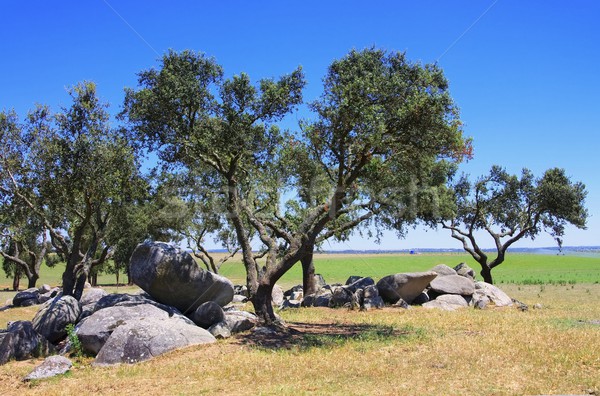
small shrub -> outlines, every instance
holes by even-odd
[[[71,355],[80,358],[84,356],[82,345],[75,331],[75,327],[73,324],[69,324],[66,326],[67,336],[68,340],[71,346]]]

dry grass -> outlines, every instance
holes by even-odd
[[[422,395],[458,395],[587,394],[600,392],[600,324],[600,296],[600,284],[578,284],[565,286],[502,286],[510,295],[531,305],[541,303],[543,307],[522,312],[516,309],[467,310],[448,312],[418,308],[407,310],[389,308],[367,312],[313,308],[281,312],[295,330],[279,343],[263,343],[248,334],[212,345],[193,347],[173,352],[145,363],[107,368],[91,368],[89,360],[81,361],[67,376],[32,383],[24,383],[20,380],[38,361],[12,362],[0,367],[0,386],[3,395],[65,395],[91,393],[106,395],[222,394],[243,395],[267,394]],[[32,316],[34,310],[28,308],[0,312],[0,326],[9,318]]]

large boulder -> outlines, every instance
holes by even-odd
[[[439,264],[430,270],[434,272],[435,272],[440,276],[452,275],[456,275],[457,273],[454,269],[450,267],[445,264]]]
[[[512,306],[514,301],[503,291],[497,287],[491,284],[479,281],[475,283],[475,292],[472,297],[476,300],[481,299],[485,301],[486,299],[497,307]]]
[[[374,285],[369,285],[364,288],[363,295],[363,300],[361,303],[361,309],[365,310],[369,310],[373,308],[384,308],[384,302],[380,295],[376,286]]]
[[[188,346],[215,342],[216,338],[206,330],[194,325],[191,325],[174,318],[143,317],[145,318],[128,319],[114,330],[98,354],[93,364],[101,366],[127,363],[131,364],[150,359],[170,351]]]
[[[116,328],[125,324],[133,320],[142,320],[149,318],[164,320],[170,319],[177,320],[185,324],[192,326],[193,322],[181,315],[174,316],[163,310],[151,304],[137,304],[139,305],[121,306],[112,306],[97,311],[90,316],[82,320],[77,326],[75,331],[85,351],[97,354],[102,348]]]
[[[0,334],[0,365],[7,363],[10,359],[14,357],[14,341],[12,333],[2,331]]]
[[[354,280],[354,282],[347,284],[344,287],[354,293],[359,289],[364,289],[369,286],[375,285],[375,283],[373,279],[369,277],[362,277],[364,278],[359,278]],[[350,278],[347,280],[351,280]]]
[[[36,314],[32,321],[34,329],[52,343],[57,343],[67,336],[66,325],[78,323],[77,322],[81,312],[81,307],[78,301],[73,296],[61,296],[48,301],[41,308]]]
[[[19,360],[45,356],[53,351],[53,348],[46,339],[35,330],[31,322],[27,321],[16,321],[9,324],[6,333],[11,335],[5,335],[0,345],[6,343],[6,347],[9,348],[8,359],[2,358],[7,360],[12,358]]]
[[[468,307],[469,305],[467,301],[463,296],[454,294],[447,294],[439,296],[434,300],[425,303],[421,306],[425,308],[431,309],[435,308],[447,311],[453,311],[457,309]]]
[[[377,286],[379,293],[383,300],[392,304],[401,299],[410,304],[416,297],[420,295],[430,282],[436,278],[438,274],[432,271],[425,272],[400,273],[383,277],[377,282]]]
[[[38,380],[43,379],[50,378],[59,375],[63,374],[69,371],[72,366],[72,362],[67,358],[63,356],[58,355],[54,355],[46,358],[41,364],[35,367],[33,371],[24,378],[24,381]]]
[[[358,299],[352,291],[346,287],[340,286],[333,288],[333,292],[329,303],[329,307],[333,308],[340,307],[354,307],[359,305]]]
[[[182,315],[180,311],[174,307],[156,302],[145,293],[139,294],[130,294],[124,293],[122,294],[109,294],[103,297],[94,304],[93,312],[106,308],[116,306],[124,306],[122,307],[150,304],[166,312],[171,316],[176,315]]]
[[[225,314],[221,306],[211,300],[202,304],[190,315],[190,319],[197,325],[203,328],[207,329],[216,323],[221,322],[225,320]]]
[[[233,298],[233,285],[228,279],[200,268],[192,256],[183,250],[165,243],[156,242],[141,244],[137,246],[130,260],[130,273],[132,281],[145,291],[157,301],[175,307],[185,314],[191,313],[204,302],[213,301],[222,306],[227,305]]]
[[[329,307],[331,299],[333,294],[330,288],[321,288],[317,293],[311,294],[304,296],[302,303],[302,306],[307,307]]]
[[[230,332],[233,333],[241,332],[252,329],[258,322],[258,318],[253,314],[249,312],[243,311],[231,310],[233,311],[225,311],[225,321]]]
[[[431,281],[430,287],[432,291],[438,294],[451,294],[469,296],[473,294],[475,290],[475,284],[471,279],[458,275],[447,275],[445,276],[441,276]]]
[[[276,284],[273,288],[271,293],[272,297],[272,304],[275,306],[279,306],[283,303],[284,299],[284,294],[283,290],[280,286]]]
[[[30,288],[25,290],[17,292],[13,299],[12,304],[16,307],[24,307],[39,304],[39,298],[40,292],[38,288]]]
[[[98,288],[91,288],[85,289],[80,301],[81,306],[84,307],[88,305],[97,303],[100,299],[108,295],[108,294],[104,289]]]
[[[457,272],[458,275],[466,277],[472,280],[476,279],[475,278],[475,271],[471,268],[465,263],[464,262],[459,264],[453,269]]]

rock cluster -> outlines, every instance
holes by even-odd
[[[32,321],[10,322],[6,330],[0,330],[0,365],[11,359],[22,359],[47,356],[60,350],[63,355],[73,348],[81,348],[82,352],[95,356],[94,365],[108,365],[140,362],[181,347],[209,343],[255,327],[258,321],[256,315],[239,309],[239,303],[247,302],[247,289],[243,286],[233,286],[228,279],[201,270],[187,253],[165,243],[140,244],[132,256],[130,267],[134,282],[145,291],[138,294],[109,294],[98,288],[87,288],[79,301],[70,296],[63,296],[59,289],[47,287],[26,290],[17,294],[13,302],[14,307],[43,303]],[[428,271],[392,274],[381,278],[377,283],[370,277],[351,276],[344,284],[327,285],[321,275],[316,275],[317,292],[305,296],[301,286],[296,286],[284,292],[278,285],[273,288],[272,296],[273,304],[281,309],[302,307],[341,307],[364,310],[383,308],[386,304],[407,308],[412,305],[449,310],[470,306],[483,309],[490,304],[509,307],[514,302],[496,286],[474,280],[474,271],[463,263],[454,268],[441,264]],[[50,372],[65,372],[71,364],[63,359],[50,359],[29,378],[41,378]],[[71,345],[72,335],[77,335],[79,345]],[[69,325],[73,325],[73,334],[67,334]]]
[[[324,282],[322,277],[318,275],[320,287],[316,293],[304,296],[302,286],[298,285],[284,292],[284,301],[278,306],[283,309],[314,306],[315,307],[345,307],[366,310],[374,308],[382,308],[386,303],[393,306],[406,308],[412,305],[421,305],[426,308],[436,308],[446,310],[452,310],[463,307],[484,308],[490,304],[500,307],[513,305],[513,300],[497,287],[487,283],[474,281],[474,271],[462,262],[454,268],[441,264],[436,266],[429,271],[391,274],[382,278],[375,284],[371,277],[350,276],[344,285],[338,284],[328,285]]]
[[[39,289],[29,289],[16,295],[13,301],[13,306],[25,306],[41,303],[40,296],[50,293],[54,293],[39,309],[32,321],[11,322],[6,330],[0,330],[0,365],[11,359],[23,359],[46,356],[60,350],[65,353],[76,346],[70,344],[67,335],[67,326],[72,325],[83,352],[96,356],[94,365],[108,365],[143,361],[181,347],[214,342],[218,338],[227,337],[236,332],[249,329],[258,322],[255,315],[225,306],[231,302],[233,295],[233,286],[229,280],[190,265],[191,257],[184,252],[164,243],[140,244],[134,253],[130,266],[135,282],[146,291],[139,294],[109,294],[99,288],[87,288],[79,301],[70,296],[63,296],[58,289],[48,289],[44,293]],[[42,367],[31,378],[49,371]],[[54,367],[58,362],[50,361],[46,365]],[[59,367],[68,367],[63,360]]]

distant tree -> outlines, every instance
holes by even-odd
[[[227,224],[234,231],[246,270],[248,290],[257,315],[267,323],[276,320],[270,300],[274,285],[294,264],[308,258],[318,244],[330,237],[341,236],[378,213],[381,203],[374,195],[375,185],[363,187],[361,182],[392,173],[394,168],[407,170],[443,157],[461,159],[467,147],[462,135],[458,113],[447,91],[447,82],[438,67],[407,62],[403,54],[387,54],[383,51],[370,49],[361,52],[353,51],[345,58],[332,64],[325,79],[325,93],[311,107],[317,113],[318,121],[304,123],[301,134],[282,133],[274,124],[302,101],[303,75],[300,69],[276,80],[264,79],[254,86],[246,74],[223,80],[221,69],[213,60],[189,51],[179,53],[171,52],[163,57],[161,68],[142,72],[139,78],[140,90],[127,92],[124,114],[135,131],[156,150],[162,160],[207,175],[215,184],[214,195],[225,210]],[[309,194],[304,198],[291,200],[282,208],[282,198],[289,187],[298,195]],[[261,242],[261,249],[252,250],[253,234]],[[392,197],[395,185],[383,183]],[[312,187],[313,176],[322,178]]]
[[[541,178],[536,179],[529,170],[524,169],[520,177],[508,174],[501,166],[493,166],[488,174],[472,182],[464,175],[454,183],[455,207],[452,215],[441,221],[442,227],[451,231],[451,236],[462,242],[464,248],[481,266],[481,275],[485,282],[493,283],[491,271],[503,262],[508,248],[522,238],[534,238],[544,230],[562,245],[562,238],[566,224],[571,224],[579,228],[585,228],[588,213],[584,206],[586,194],[585,186],[580,182],[572,182],[563,169],[554,168],[547,170]],[[477,231],[486,232],[493,240],[496,250],[495,258],[491,258],[478,244],[475,235]]]
[[[23,207],[8,193],[17,177],[20,182],[26,182],[30,176],[27,172],[27,161],[33,134],[22,134],[22,127],[19,123],[15,111],[0,113],[0,170],[0,255],[3,259],[3,268],[6,274],[13,277],[13,289],[18,290],[21,276],[25,275],[28,280],[28,287],[34,287],[40,275],[40,269],[49,247],[45,226],[39,219],[29,216],[29,210]],[[11,178],[10,169],[14,169],[18,175]]]
[[[75,86],[69,92],[73,101],[72,105],[53,115],[46,106],[39,106],[29,114],[25,123],[14,136],[28,142],[26,149],[6,141],[2,142],[3,150],[12,150],[10,155],[1,157],[3,182],[0,188],[4,201],[19,208],[19,213],[26,213],[30,222],[38,222],[48,234],[54,250],[65,260],[66,264],[62,279],[63,293],[80,299],[85,282],[93,267],[100,265],[112,254],[112,234],[119,231],[119,219],[140,192],[141,180],[133,150],[121,132],[109,126],[106,106],[97,98],[95,84],[86,81]]]

